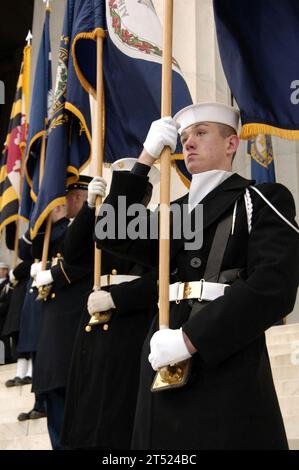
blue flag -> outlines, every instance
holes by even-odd
[[[68,0],[65,13],[59,53],[59,62],[57,72],[55,90],[50,114],[45,165],[45,176],[40,187],[37,200],[30,221],[30,228],[31,238],[35,237],[40,227],[54,207],[60,204],[64,204],[67,185],[77,181],[80,173],[89,162],[91,155],[91,124],[89,95],[82,87],[75,73],[71,49],[81,1]]]
[[[241,137],[246,139],[259,134],[265,134],[276,135],[282,138],[293,139],[299,139],[299,0],[285,0],[281,1],[265,0],[214,0],[214,10],[218,41],[223,67],[228,83],[240,109],[242,125]]]
[[[262,134],[260,134],[254,139],[249,139],[247,146],[247,154],[251,159],[251,178],[255,180],[257,184],[266,183],[271,183],[275,182],[275,175],[274,160],[273,149],[272,145],[271,136]]]
[[[46,12],[43,30],[38,55],[32,94],[27,143],[25,153],[25,166],[23,186],[21,206],[21,216],[28,220],[30,219],[39,189],[39,174],[41,146],[43,136],[45,136],[48,124],[49,111],[51,103],[52,91],[51,51],[49,31],[50,11],[48,8]]]
[[[126,2],[118,2],[114,0],[85,0],[80,2],[80,17],[77,22],[77,28],[73,45],[73,53],[76,72],[84,88],[96,97],[96,33],[101,34],[105,37],[103,58],[104,78],[105,124],[105,161],[110,163],[120,158],[129,157],[137,158],[142,150],[146,135],[152,121],[159,118],[161,113],[162,28],[151,0],[126,0]],[[182,75],[177,62],[173,58],[172,91],[172,114],[191,104],[192,100],[186,83]],[[174,156],[177,169],[184,182],[188,185],[190,177],[181,155]],[[181,146],[177,147],[176,154],[181,154]]]

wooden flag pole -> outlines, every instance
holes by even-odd
[[[103,45],[103,37],[99,34],[97,34],[97,85],[96,108],[96,148],[97,176],[102,176],[102,172],[104,156],[103,115]],[[97,249],[95,244],[94,271],[94,290],[99,290],[101,286],[100,280],[101,276],[101,250]],[[96,201],[96,216],[98,215],[99,209],[102,202],[101,198],[99,196]]]
[[[47,216],[46,224],[45,235],[43,243],[43,247],[41,265],[41,270],[46,270],[50,240],[51,231],[52,223],[51,213]],[[40,188],[44,176],[44,172],[46,151],[46,121],[45,123],[45,131],[42,137],[41,150],[40,159],[39,182],[39,188]],[[49,294],[50,290],[49,286],[41,286],[38,290],[39,292],[36,300],[45,299]]]
[[[104,36],[99,30],[96,37],[97,51],[97,68],[96,87],[97,91],[96,100],[95,129],[93,142],[94,140],[96,147],[97,176],[102,176],[102,172],[104,157],[104,138],[103,125],[104,121],[103,80],[103,50]],[[94,259],[94,291],[100,290],[101,286],[101,250],[95,246]],[[94,313],[91,317],[89,324],[85,327],[86,332],[90,332],[93,325],[104,323],[110,319],[111,314],[108,312],[103,312],[99,313]],[[97,218],[102,202],[102,198],[97,196],[96,203],[96,210],[95,215]]]
[[[171,161],[171,148],[165,147],[162,153],[160,161],[161,180],[160,189],[160,221],[159,244],[159,325],[160,329],[169,328],[169,280],[170,258],[170,183]],[[163,45],[162,80],[161,107],[161,117],[171,116],[172,112],[172,47],[173,25],[173,0],[164,0],[164,22]],[[184,385],[188,379],[190,367],[190,361],[184,361],[172,366],[161,367],[157,372],[150,391],[155,392],[172,388],[176,388]]]
[[[50,213],[47,218],[45,234],[43,245],[42,260],[41,270],[45,270],[46,269],[48,254],[50,238],[51,228],[52,224],[51,215]],[[42,137],[41,151],[40,158],[39,184],[40,189],[41,185],[44,175],[45,160],[46,150],[46,130]]]
[[[170,188],[171,150],[169,147],[165,147],[162,153],[160,167],[161,174],[160,195],[160,225],[159,248],[159,321],[160,329],[169,327],[169,276],[170,254],[170,241],[169,237],[170,233]],[[165,0],[164,5],[164,24],[163,47],[162,78],[161,107],[161,117],[171,116],[172,88],[172,58],[173,0]]]

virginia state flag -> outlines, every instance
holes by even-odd
[[[38,55],[33,86],[31,101],[28,136],[25,154],[25,163],[21,209],[21,214],[25,219],[29,220],[33,209],[34,203],[37,199],[37,195],[39,190],[39,179],[40,159],[42,139],[46,135],[48,124],[49,112],[51,104],[52,94],[51,48],[50,45],[49,24],[50,20],[50,9],[46,10],[44,25]]]
[[[24,156],[24,149],[26,145],[29,90],[30,72],[30,62],[31,46],[27,45],[24,49],[23,58],[14,101],[11,113],[8,132],[4,146],[4,149],[0,161],[0,232],[8,224],[18,219],[21,184],[21,169]]]
[[[248,140],[247,149],[247,155],[251,160],[251,178],[255,180],[257,184],[266,183],[272,183],[276,181],[275,175],[274,160],[273,149],[272,145],[271,136],[262,134],[259,134],[256,138]]]
[[[81,2],[77,0],[68,0],[65,13],[59,53],[59,60],[55,88],[49,122],[45,166],[45,175],[38,193],[38,197],[30,219],[30,230],[31,238],[35,237],[40,227],[54,207],[65,202],[66,186],[71,183],[77,181],[80,173],[90,160],[91,154],[91,124],[89,95],[82,87],[75,72],[71,52],[71,45],[73,40],[75,27]]]
[[[214,10],[218,42],[224,71],[230,88],[240,108],[242,125],[241,137],[246,139],[259,134],[277,135],[282,138],[293,139],[299,139],[299,0],[214,0]]]
[[[83,86],[86,90],[96,96],[96,34],[101,34],[105,37],[103,58],[104,76],[105,124],[105,162],[112,162],[119,158],[128,157],[138,157],[142,149],[146,135],[152,121],[159,118],[161,113],[161,73],[163,33],[161,25],[153,4],[151,0],[79,0],[79,16],[76,23],[76,32],[72,49],[76,71]],[[173,58],[172,91],[172,115],[184,107],[193,103],[186,83],[182,75],[177,61]],[[185,183],[189,183],[190,176],[186,169],[182,156],[176,155],[176,167]],[[176,154],[181,153],[181,148],[177,147]]]

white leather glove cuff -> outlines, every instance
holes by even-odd
[[[106,194],[106,189],[107,183],[105,179],[104,178],[97,176],[99,177],[94,177],[88,186],[88,193],[87,202],[89,207],[93,208],[95,207],[96,197],[100,197],[104,198]]]
[[[37,273],[41,271],[41,266],[42,262],[35,262],[37,263],[33,263],[31,266],[30,273],[30,275],[33,279],[37,274]]]
[[[151,157],[155,159],[159,158],[162,151],[165,146],[169,146],[173,154],[175,150],[177,143],[177,125],[175,121],[170,117],[165,117],[153,122],[150,128],[143,146],[147,153],[151,155]]]
[[[148,359],[151,364],[153,369],[157,370],[161,367],[168,365],[173,365],[177,363],[187,359],[191,357],[184,340],[182,328],[173,330],[169,329],[160,330],[155,333],[151,339],[150,344],[151,351]]]
[[[41,271],[37,273],[36,278],[36,286],[39,287],[50,284],[53,282],[53,278],[50,270],[44,270],[46,271]]]
[[[13,273],[13,269],[12,268],[9,272],[9,280],[12,284],[16,279]]]
[[[89,295],[87,306],[89,314],[92,315],[97,312],[102,312],[107,311],[115,307],[111,294],[108,292],[103,290],[99,290],[92,293]]]

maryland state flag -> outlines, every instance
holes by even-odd
[[[146,135],[152,121],[159,118],[161,113],[161,73],[163,34],[162,27],[151,0],[125,0],[121,1],[111,0],[79,0],[78,5],[78,15],[75,26],[74,39],[72,50],[76,72],[85,90],[96,96],[96,35],[100,34],[105,37],[103,62],[104,72],[105,126],[105,162],[112,162],[119,158],[131,156],[137,158],[141,152]],[[182,108],[193,103],[186,83],[182,75],[177,61],[173,58],[172,91],[172,111],[173,115]],[[188,185],[190,176],[186,169],[179,146],[176,150],[176,167],[184,182]]]
[[[0,162],[0,233],[6,225],[17,220],[19,216],[18,214],[20,198],[21,184],[21,170],[27,135],[27,125],[30,73],[30,62],[31,46],[24,47],[23,58],[14,101],[11,113],[9,128]]]
[[[50,19],[50,11],[48,8],[46,12],[42,36],[39,49],[31,99],[31,103],[28,136],[25,154],[25,163],[21,209],[21,214],[24,219],[29,220],[31,216],[34,204],[36,202],[39,189],[39,181],[40,159],[42,140],[46,134],[47,127],[52,94],[51,46],[50,45],[49,25]]]
[[[52,106],[50,113],[45,164],[45,176],[39,189],[37,200],[30,218],[30,228],[31,238],[35,237],[40,227],[54,207],[65,202],[66,186],[71,183],[77,181],[80,173],[90,160],[91,154],[91,125],[89,95],[82,87],[76,75],[71,54],[71,46],[74,35],[80,1],[68,0],[65,13],[59,53],[59,60]]]
[[[214,11],[218,41],[223,67],[228,83],[240,109],[242,125],[241,137],[246,139],[259,134],[277,135],[282,138],[291,139],[299,139],[299,0],[250,0],[245,1],[235,0],[214,0]]]
[[[257,184],[266,183],[271,183],[275,182],[275,175],[274,160],[273,149],[272,145],[271,136],[262,134],[259,134],[255,139],[249,139],[247,146],[247,155],[251,160],[251,178],[255,180]]]

